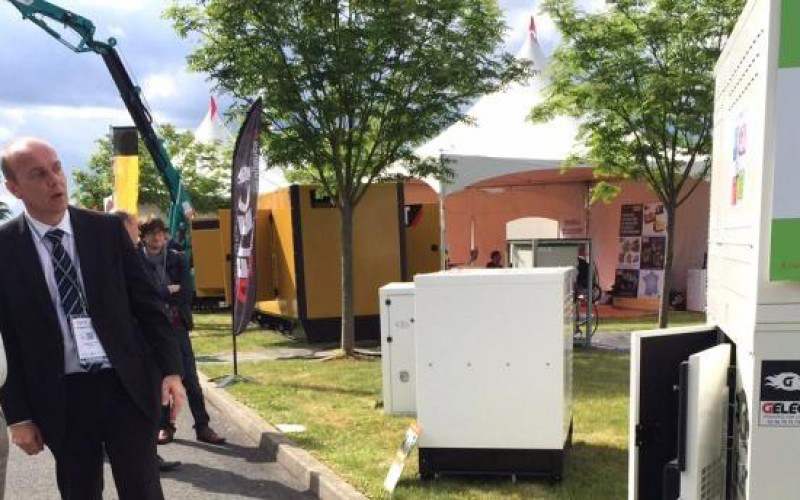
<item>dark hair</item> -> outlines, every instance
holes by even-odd
[[[0,169],[3,175],[6,179],[15,180],[14,174],[10,166],[10,162],[6,153],[3,153],[0,157]]]
[[[154,218],[140,226],[140,231],[142,236],[144,236],[158,232],[167,232],[167,228],[165,224],[162,219],[158,218]]]
[[[499,250],[495,250],[491,252],[490,256],[492,259],[496,256],[498,257],[502,257],[502,255],[500,251]]]

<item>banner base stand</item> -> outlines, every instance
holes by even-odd
[[[209,379],[209,381],[215,383],[218,388],[224,388],[240,383],[244,383],[253,382],[253,379],[236,374],[231,374],[222,376]]]

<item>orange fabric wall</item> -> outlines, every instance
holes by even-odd
[[[468,263],[469,255],[471,223],[474,219],[476,242],[479,254],[474,266],[483,266],[488,261],[491,251],[497,249],[506,257],[506,225],[509,221],[524,217],[543,217],[559,220],[563,224],[565,220],[579,220],[586,225],[584,205],[586,188],[583,182],[497,188],[471,188],[448,196],[446,200],[446,226],[450,260],[456,264]],[[621,204],[654,202],[658,199],[644,182],[622,182],[622,193],[610,204],[598,203],[592,206],[589,224],[602,287],[606,290],[613,285],[617,259]],[[704,182],[679,210],[677,218],[675,257],[673,270],[674,288],[685,290],[687,270],[701,267],[707,246],[709,210],[709,184]],[[411,182],[406,185],[405,200],[407,204],[436,202],[438,196],[426,185]]]
[[[555,184],[551,185],[527,186],[483,189],[471,188],[447,197],[446,204],[446,225],[450,261],[455,264],[464,264],[468,262],[471,239],[471,226],[474,219],[475,239],[479,254],[474,266],[481,267],[488,262],[492,251],[497,250],[506,255],[506,222],[523,217],[542,217],[561,221],[565,219],[576,219],[583,220],[585,188],[583,184]]]

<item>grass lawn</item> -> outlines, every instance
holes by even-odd
[[[230,353],[232,348],[231,329],[231,320],[230,313],[213,314],[203,313],[194,313],[195,329],[192,336],[193,348],[197,356],[211,356],[222,353]],[[301,347],[305,346],[282,334],[269,330],[261,330],[252,323],[246,332],[237,338],[238,351],[243,352],[250,352],[283,347]]]
[[[643,316],[628,318],[606,318],[600,317],[598,329],[599,332],[613,332],[646,330],[657,328],[658,318],[657,314],[648,314]],[[670,320],[669,325],[671,327],[684,326],[693,324],[704,323],[706,319],[705,313],[681,311],[672,311],[669,315]]]
[[[410,419],[385,416],[375,405],[381,395],[381,369],[379,361],[340,360],[325,362],[298,360],[243,362],[240,372],[254,381],[233,386],[230,392],[273,424],[294,423],[306,425],[308,432],[291,436],[295,442],[307,449],[371,498],[383,498],[382,482]],[[575,392],[574,425],[574,447],[568,455],[564,481],[556,486],[544,482],[522,481],[515,485],[508,479],[487,480],[449,479],[422,483],[417,478],[417,458],[415,453],[409,460],[394,499],[625,499],[627,486],[628,355],[618,353],[577,350],[574,358]],[[193,343],[198,356],[211,355],[230,350],[229,317],[221,315],[195,315],[197,326]],[[250,331],[240,337],[239,346],[245,351],[300,345],[272,332]],[[203,363],[200,369],[211,377],[229,373],[230,365],[225,363]]]

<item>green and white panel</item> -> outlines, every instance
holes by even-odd
[[[798,26],[800,22],[800,0],[782,0],[780,46],[776,90],[776,139],[770,262],[770,281],[800,281],[800,30]]]

